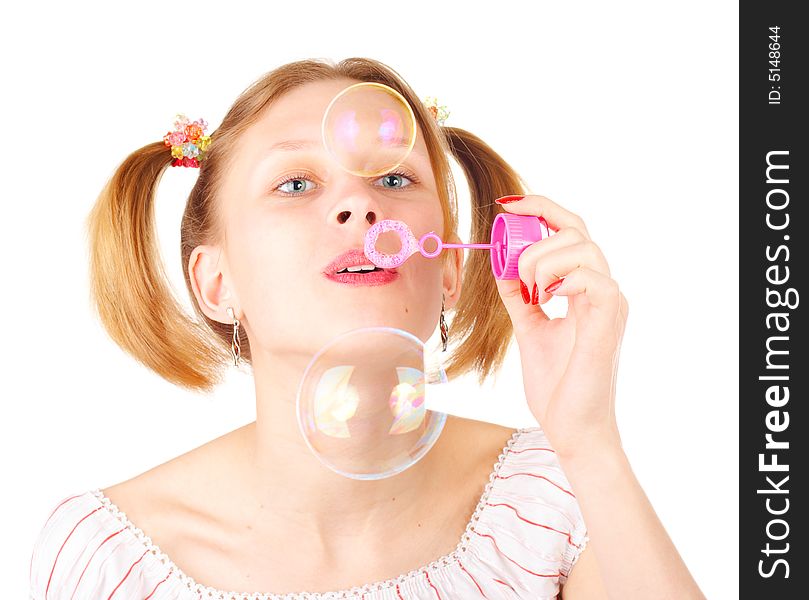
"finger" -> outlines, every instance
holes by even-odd
[[[540,258],[532,264],[526,260],[526,268],[525,277],[529,277],[537,286],[541,303],[548,300],[551,296],[543,290],[549,285],[569,273],[580,267],[586,267],[610,277],[610,270],[606,259],[598,246],[593,241],[586,241],[562,247],[542,254]],[[521,279],[524,273],[520,272]]]
[[[580,265],[586,265],[599,270],[609,276],[610,270],[603,252],[594,242],[585,238],[583,233],[577,229],[569,227],[552,236],[534,243],[523,250],[517,262],[517,267],[520,277],[531,291],[535,282],[541,291],[550,283],[560,278]],[[543,301],[551,297],[545,294]],[[567,251],[558,255],[563,250]],[[553,254],[556,258],[550,258]]]
[[[583,293],[591,306],[601,312],[608,313],[614,315],[620,311],[622,294],[616,281],[603,273],[586,266],[581,266],[569,272],[563,279],[561,285],[549,293],[555,296],[564,296],[571,297]]]
[[[509,213],[542,216],[547,221],[549,226],[558,231],[566,227],[572,227],[578,229],[590,240],[590,235],[583,220],[576,214],[568,210],[546,197],[538,195],[526,195],[523,199],[500,205]]]

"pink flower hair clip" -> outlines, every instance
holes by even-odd
[[[199,167],[211,142],[210,136],[206,134],[208,123],[201,118],[192,122],[183,114],[177,114],[174,123],[174,130],[166,133],[163,138],[164,144],[171,149],[171,154],[174,158],[170,166]]]

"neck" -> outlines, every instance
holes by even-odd
[[[276,523],[280,520],[285,526],[300,532],[300,537],[318,545],[314,551],[330,557],[339,551],[343,542],[365,540],[368,545],[374,545],[373,536],[377,536],[381,547],[391,531],[405,531],[430,511],[427,502],[436,495],[427,491],[433,486],[447,486],[446,452],[439,450],[447,446],[451,417],[433,448],[415,464],[394,476],[376,480],[356,480],[335,473],[318,460],[307,445],[299,428],[296,411],[296,393],[307,364],[293,356],[274,356],[263,359],[253,356],[257,409],[257,420],[244,428],[244,453],[248,463],[242,466],[248,478],[249,502],[248,510],[255,510],[255,523]]]

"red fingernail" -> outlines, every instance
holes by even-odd
[[[524,283],[520,278],[520,283],[522,296],[524,303],[527,304],[530,302],[530,297],[527,286]]]
[[[545,292],[550,293],[551,293],[560,287],[560,286],[564,280],[564,278],[560,278],[560,279],[554,282],[547,287],[545,288]]]
[[[504,196],[496,199],[495,202],[499,204],[506,204],[512,202],[518,201],[524,198],[524,195],[511,195],[507,196]]]
[[[531,299],[531,304],[533,305],[537,305],[539,297],[538,296],[538,288],[536,282],[535,282],[533,287]]]

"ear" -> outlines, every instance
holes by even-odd
[[[464,248],[450,248],[443,251],[450,253],[445,260],[443,274],[443,281],[444,303],[445,309],[452,308],[457,302],[461,293],[464,252]],[[463,243],[454,233],[446,243]]]
[[[232,291],[223,271],[223,263],[221,259],[221,248],[216,246],[200,245],[193,250],[189,258],[188,270],[190,282],[197,302],[202,312],[210,319],[224,323],[230,323],[231,319],[227,313],[227,307],[233,307],[236,317],[240,318],[237,299]]]

